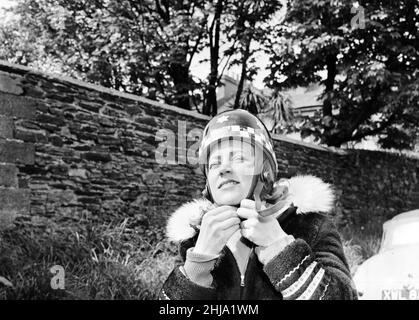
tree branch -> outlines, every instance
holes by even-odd
[[[166,13],[163,9],[161,5],[159,0],[155,0],[155,3],[157,12],[167,25],[168,24],[170,23],[170,19],[169,12],[168,3],[165,1],[164,0],[163,6],[165,7],[166,11]]]
[[[381,132],[392,124],[393,124],[396,119],[396,115],[394,112],[389,118],[382,122],[381,126],[377,127],[378,128],[368,130],[361,132],[358,133],[354,135],[352,135],[351,139],[346,140],[349,141],[356,141],[368,136],[374,135]]]
[[[208,17],[208,15],[206,15],[203,20],[203,22],[201,26],[201,29],[199,33],[196,41],[194,47],[193,45],[192,51],[190,54],[190,58],[187,64],[188,70],[190,66],[194,56],[198,49],[199,43],[201,42],[204,32],[204,27],[206,24]]]
[[[351,133],[361,124],[380,109],[380,105],[381,104],[377,103],[379,93],[380,93],[381,89],[378,85],[374,90],[372,96],[373,97],[370,102],[366,103],[363,104],[364,108],[361,109],[353,121],[351,121],[352,125],[348,128],[347,132]],[[368,105],[371,106],[369,109]]]

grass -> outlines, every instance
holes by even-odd
[[[372,256],[378,253],[381,241],[381,230],[382,224],[372,224],[365,227],[348,227],[341,230],[342,240],[344,250],[352,275],[354,275],[359,265]]]
[[[32,226],[18,225],[14,228],[0,233],[0,299],[145,299],[157,299],[159,290],[177,260],[177,247],[165,241],[163,230],[145,230],[130,226],[132,217],[122,221],[105,224],[83,225],[77,230],[55,226],[41,229],[37,229]],[[358,265],[378,251],[380,238],[379,229],[346,228],[342,233],[344,250],[353,276]],[[51,286],[53,275],[49,270],[55,265],[63,266],[65,273],[65,288],[53,290]]]
[[[64,229],[48,233],[36,232],[27,233],[25,228],[20,227],[3,232],[0,236],[0,275],[14,286],[0,284],[0,299],[156,299],[160,288],[164,280],[172,269],[176,259],[176,247],[161,238],[162,231],[150,232],[138,232],[127,227],[130,220],[126,219],[122,222],[88,228],[82,232],[75,232]],[[55,276],[49,271],[53,265],[59,265],[63,267],[65,272],[65,288],[53,290],[51,286],[51,279]]]

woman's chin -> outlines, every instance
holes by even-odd
[[[215,202],[219,205],[228,205],[235,206],[240,204],[241,200],[245,199],[244,198],[241,194],[231,194],[227,192],[224,192],[224,193],[215,198]]]

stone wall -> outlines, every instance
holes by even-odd
[[[327,182],[333,185],[337,200],[335,206],[335,214],[338,222],[341,226],[347,224],[355,224],[359,226],[366,226],[370,224],[379,224],[399,213],[417,208],[419,208],[419,159],[386,152],[362,150],[346,150],[331,148],[323,148],[295,142],[288,142],[283,138],[275,142],[281,169],[283,176],[291,176],[295,174],[312,174],[320,177]]]
[[[23,67],[0,62],[0,226],[4,227],[12,223],[25,222],[38,227],[50,228],[57,224],[75,225],[86,222],[105,221],[119,218],[130,217],[144,228],[163,225],[169,213],[182,203],[200,195],[205,182],[196,165],[185,162],[186,151],[196,143],[197,137],[187,135],[203,129],[208,117],[146,99],[63,77],[45,75]],[[279,161],[281,176],[291,176],[295,174],[314,174],[333,184],[337,195],[336,214],[339,223],[343,225],[349,223],[366,224],[371,220],[382,220],[402,211],[419,207],[418,194],[418,176],[419,160],[381,152],[340,150],[299,143],[280,136],[275,136],[275,147]],[[176,155],[175,162],[184,164],[159,164],[156,160],[156,152],[164,139],[158,138],[157,132],[162,129],[173,133],[177,149],[171,149]]]

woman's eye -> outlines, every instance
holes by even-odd
[[[245,161],[245,159],[242,155],[238,155],[233,157],[233,161],[237,162],[241,162]]]
[[[213,169],[217,167],[218,165],[219,167],[219,163],[210,163],[209,165],[209,169]]]

